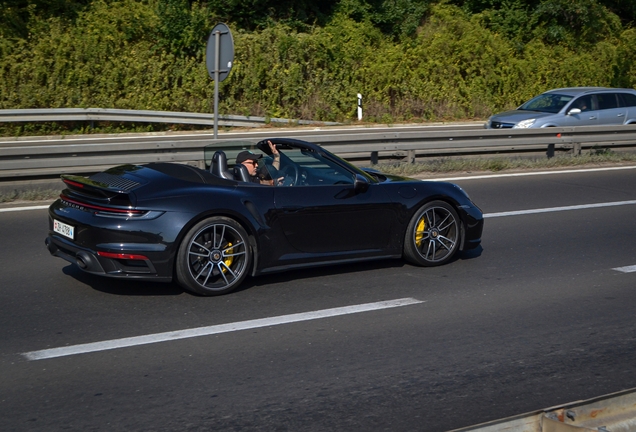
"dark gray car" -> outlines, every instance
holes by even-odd
[[[486,124],[485,128],[499,129],[504,128],[532,128],[553,127],[607,125],[636,124],[636,90],[598,87],[574,87],[550,90],[528,101],[515,110],[503,112],[491,116]]]

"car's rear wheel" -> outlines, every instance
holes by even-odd
[[[460,221],[454,208],[448,203],[441,201],[433,201],[422,206],[411,219],[406,232],[404,246],[404,257],[411,263],[422,266],[435,266],[447,263],[459,249],[461,232]]]
[[[237,288],[244,279],[249,271],[251,260],[251,250],[246,231],[234,220],[220,216],[206,219],[200,222],[189,231],[182,242],[178,252],[176,264],[176,273],[178,282],[186,289],[192,292],[204,295],[218,295],[230,292]]]

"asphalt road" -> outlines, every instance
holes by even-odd
[[[47,229],[46,210],[0,212],[0,431],[115,431],[247,431],[443,431],[636,387],[636,327],[633,320],[636,303],[636,273],[614,270],[636,265],[636,186],[636,169],[457,180],[487,214],[482,250],[438,268],[418,268],[397,260],[292,272],[251,279],[237,293],[215,298],[196,297],[168,284],[118,282],[86,275],[62,260],[50,256],[43,245]],[[155,334],[153,343],[30,361],[25,353],[92,343],[103,348],[106,341]],[[398,299],[416,299],[418,303],[293,322],[278,325],[274,318]],[[247,329],[161,342],[158,333],[253,321],[263,319]]]

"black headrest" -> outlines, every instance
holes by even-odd
[[[216,151],[213,156],[212,161],[210,168],[210,172],[215,175],[221,178],[232,180],[234,179],[233,174],[228,170],[227,161],[227,157],[223,151]]]
[[[248,170],[246,166],[242,164],[236,164],[234,168],[234,179],[238,181],[249,182],[250,182],[250,178]]]

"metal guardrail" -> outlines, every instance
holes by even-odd
[[[517,416],[454,430],[449,432],[581,432],[601,432],[636,431],[636,388],[588,400],[575,402]]]
[[[498,153],[544,152],[549,149],[578,153],[582,150],[596,146],[604,148],[636,148],[636,125],[595,127],[493,130],[460,128],[454,129],[441,129],[421,127],[375,129],[371,128],[321,128],[317,130],[278,130],[223,134],[222,138],[214,140],[209,133],[183,134],[143,134],[129,135],[0,139],[0,180],[4,181],[42,176],[55,176],[65,173],[86,173],[99,171],[107,167],[125,163],[170,162],[197,163],[203,167],[203,147],[209,144],[232,141],[258,140],[274,136],[280,136],[303,139],[320,144],[329,150],[351,161],[377,162],[382,160],[399,158],[410,162],[425,156],[480,155]]]
[[[10,109],[0,110],[0,122],[50,122],[73,121],[92,121],[136,122],[155,123],[188,124],[214,126],[214,114],[173,112],[165,111],[137,110],[90,108],[58,108],[56,109]],[[262,127],[266,124],[271,123],[286,125],[337,125],[340,123],[330,122],[322,122],[306,120],[294,120],[279,118],[271,118],[251,116],[219,115],[219,125],[230,127]]]

